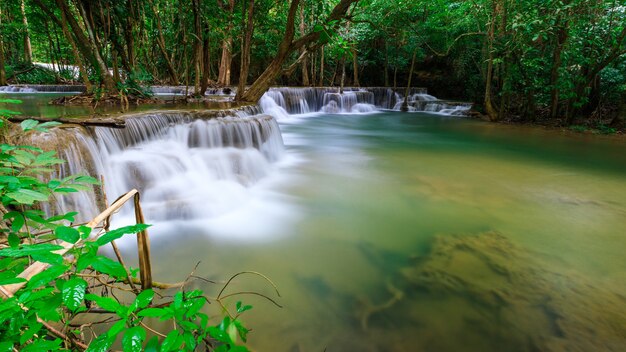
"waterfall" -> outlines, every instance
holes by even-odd
[[[141,192],[146,221],[152,224],[171,220],[211,218],[229,211],[246,201],[246,189],[271,174],[274,163],[281,158],[284,148],[280,131],[275,119],[267,115],[247,115],[252,109],[245,109],[236,116],[209,118],[202,112],[173,111],[131,115],[126,118],[126,129],[115,129],[103,127],[88,128],[54,129],[53,134],[38,143],[45,144],[47,138],[60,141],[56,148],[69,163],[58,171],[60,177],[77,173],[86,173],[96,176],[102,175],[109,201],[133,188]],[[101,194],[89,192],[81,192],[59,197],[55,210],[66,212],[80,209],[81,215],[80,220],[90,219],[102,210]],[[122,210],[122,217],[132,217],[132,209]]]
[[[73,93],[78,94],[86,91],[86,87],[83,85],[10,85],[6,86],[0,86],[0,93]]]
[[[334,114],[354,114],[371,113],[382,109],[399,111],[404,100],[404,89],[396,89],[379,87],[367,88],[345,88],[342,94],[337,88],[272,88],[261,98],[260,105],[263,111],[274,116],[280,120],[286,119],[291,115],[307,114],[320,112]],[[410,111],[420,111],[436,113],[446,115],[465,115],[471,107],[471,103],[464,103],[445,101],[440,100],[433,96],[428,94],[425,88],[411,88],[409,92],[408,104]]]

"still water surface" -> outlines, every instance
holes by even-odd
[[[225,272],[256,270],[270,276],[280,289],[282,310],[257,297],[242,297],[255,307],[244,320],[255,330],[249,335],[250,346],[259,351],[432,351],[626,350],[626,156],[622,140],[530,128],[501,126],[427,114],[380,113],[367,115],[313,115],[281,121],[288,159],[276,172],[279,177],[260,186],[262,216],[249,212],[228,218],[229,225],[205,234],[182,231],[168,234],[171,240],[155,247],[158,278],[177,280],[201,258],[199,271],[223,279]],[[233,290],[256,290],[276,298],[269,286],[254,278],[238,281]]]

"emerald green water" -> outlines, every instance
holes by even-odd
[[[237,219],[252,228],[265,227],[267,236],[248,238],[244,232],[235,236],[175,234],[184,240],[156,248],[157,277],[181,279],[181,268],[191,268],[201,259],[198,271],[223,280],[226,273],[252,269],[271,277],[283,295],[278,299],[269,286],[254,278],[239,280],[229,291],[260,291],[278,300],[282,310],[255,296],[238,297],[255,306],[244,319],[254,330],[249,336],[250,347],[260,351],[439,351],[626,350],[626,156],[623,139],[581,135],[558,131],[498,125],[426,114],[381,113],[372,115],[316,115],[281,124],[288,156],[297,160],[277,171],[283,178],[267,187],[279,202],[274,223],[270,214],[261,222],[248,218]]]
[[[221,282],[231,274],[248,269],[270,276],[280,290],[281,298],[261,278],[241,276],[226,291],[257,291],[274,299],[284,307],[279,309],[263,298],[251,295],[234,296],[255,307],[242,318],[253,330],[249,335],[249,347],[260,351],[626,351],[626,158],[624,138],[585,135],[530,127],[506,126],[435,115],[397,112],[366,115],[317,115],[294,117],[281,123],[287,154],[268,179],[250,188],[250,200],[241,205],[244,209],[196,226],[180,226],[162,230],[152,228],[154,278],[159,281],[181,281],[200,262],[194,274]],[[47,96],[38,95],[19,108],[25,113],[39,116],[84,115],[93,113],[90,109],[46,106]],[[214,296],[222,286],[194,281],[190,287],[201,287]],[[135,251],[131,244],[125,252]]]

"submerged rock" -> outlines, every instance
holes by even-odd
[[[403,268],[401,272],[406,284],[405,289],[417,305],[412,311],[418,319],[421,313],[437,311],[444,315],[446,323],[445,332],[448,336],[456,330],[458,347],[468,342],[466,350],[477,349],[489,350],[550,351],[626,351],[626,297],[614,288],[601,286],[586,278],[574,273],[564,273],[552,271],[535,256],[496,232],[489,232],[475,236],[439,236],[435,240],[430,253],[422,257],[415,265]],[[436,327],[433,331],[424,331],[424,348],[438,350],[449,350],[456,344],[434,338],[439,334]],[[432,325],[433,321],[425,321],[425,326]]]

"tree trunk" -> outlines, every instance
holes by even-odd
[[[487,38],[488,42],[487,78],[486,76],[484,102],[486,113],[491,121],[497,121],[498,117],[498,113],[493,106],[492,95],[492,86],[494,63],[494,52],[495,31],[497,12],[497,7],[496,0],[492,0],[492,17]]]
[[[322,46],[321,49],[320,69],[319,80],[319,86],[322,87],[324,86],[324,76],[325,56],[325,46]]]
[[[353,86],[355,87],[360,87],[359,78],[358,59],[357,55],[357,51],[355,46],[352,47],[353,69],[353,75],[354,73],[353,82]]]
[[[254,28],[254,0],[248,0],[247,17],[247,24],[245,27],[245,33],[244,38],[242,42],[242,49],[240,69],[240,75],[239,79],[237,92],[235,100],[239,100],[239,99],[244,92],[247,82],[249,70],[251,45]],[[242,12],[245,13],[245,8]],[[243,17],[242,21],[246,19]],[[242,3],[245,4],[245,1]]]
[[[178,75],[170,57],[167,50],[164,37],[161,23],[157,8],[154,4],[153,0],[148,0],[152,10],[155,15],[155,20],[157,28],[157,44],[166,63],[166,66],[171,79],[171,83],[174,85],[180,85]]]
[[[24,36],[24,58],[26,63],[32,64],[32,50],[30,38],[29,33],[29,28],[28,21],[26,16],[25,7],[25,0],[21,0],[21,10],[23,26]]]
[[[202,52],[203,37],[202,28],[200,17],[199,0],[192,0],[192,9],[194,20],[194,28],[195,32],[194,43],[193,57],[194,69],[194,95],[198,97],[201,89],[200,84]]]
[[[408,103],[408,99],[410,92],[412,80],[412,78],[414,71],[414,67],[418,49],[417,46],[414,50],[409,74],[407,86],[405,92],[405,97],[402,105],[401,106],[401,111],[406,112],[409,110]]]
[[[4,46],[3,41],[2,35],[0,33],[0,86],[6,86],[7,84],[7,80],[5,66]]]
[[[86,70],[76,44],[72,36],[69,31],[67,23],[66,15],[64,11],[60,11],[61,13],[61,25],[64,35],[70,44],[72,49],[73,57],[74,55],[75,63],[79,69],[79,73],[82,80],[86,87],[87,92],[90,92],[92,87]]]
[[[385,87],[389,87],[389,79],[388,64],[389,66],[388,56],[387,43],[385,40],[385,48],[384,46],[385,54],[385,58],[384,77],[384,85]]]
[[[302,85],[304,86],[308,86],[310,85],[308,72],[307,66],[308,68],[308,63],[306,57],[302,62]],[[304,8],[300,7],[300,35],[303,36],[305,35]],[[303,48],[302,48],[301,52],[303,52],[307,49]]]
[[[569,26],[567,20],[564,25],[560,27],[557,33],[555,46],[554,50],[550,77],[551,95],[550,111],[549,116],[553,119],[557,117],[559,104],[559,89],[558,85],[559,77],[559,71],[562,61],[561,55],[566,41],[568,37],[567,27]],[[561,19],[557,17],[557,26],[559,26]]]
[[[343,59],[342,57],[341,65],[342,71],[340,83],[340,94],[343,94],[344,90],[345,78],[346,74],[345,61],[345,55]]]
[[[218,84],[224,86],[229,86],[231,83],[231,71],[232,59],[233,39],[232,35],[233,27],[233,15],[235,3],[235,0],[228,0],[227,4],[219,0],[220,7],[228,13],[229,21],[225,32],[226,36],[222,43],[222,52],[218,75]]]
[[[91,49],[95,64],[95,68],[99,71],[102,80],[102,84],[107,92],[112,93],[117,92],[115,81],[108,69],[108,68],[99,51],[93,26],[82,2],[78,2],[77,6],[81,15],[83,18],[83,22],[88,35],[89,40],[87,44]],[[65,8],[69,11],[66,14],[72,15],[67,7]]]
[[[206,92],[210,78],[210,41],[209,36],[208,29],[209,28],[205,27],[205,31],[206,31],[203,44],[203,58],[202,63],[203,61],[202,76],[200,96],[204,96]]]
[[[257,102],[273,83],[282,72],[282,65],[291,53],[295,52],[303,47],[319,41],[320,37],[320,31],[312,31],[296,40],[294,40],[295,29],[294,28],[295,18],[300,0],[292,0],[290,5],[285,32],[283,39],[279,45],[277,53],[275,57],[266,69],[252,85],[240,97],[239,101]],[[340,19],[344,17],[349,7],[359,0],[341,0],[333,9],[324,23],[334,23],[338,25]],[[323,45],[322,42],[317,45]]]

